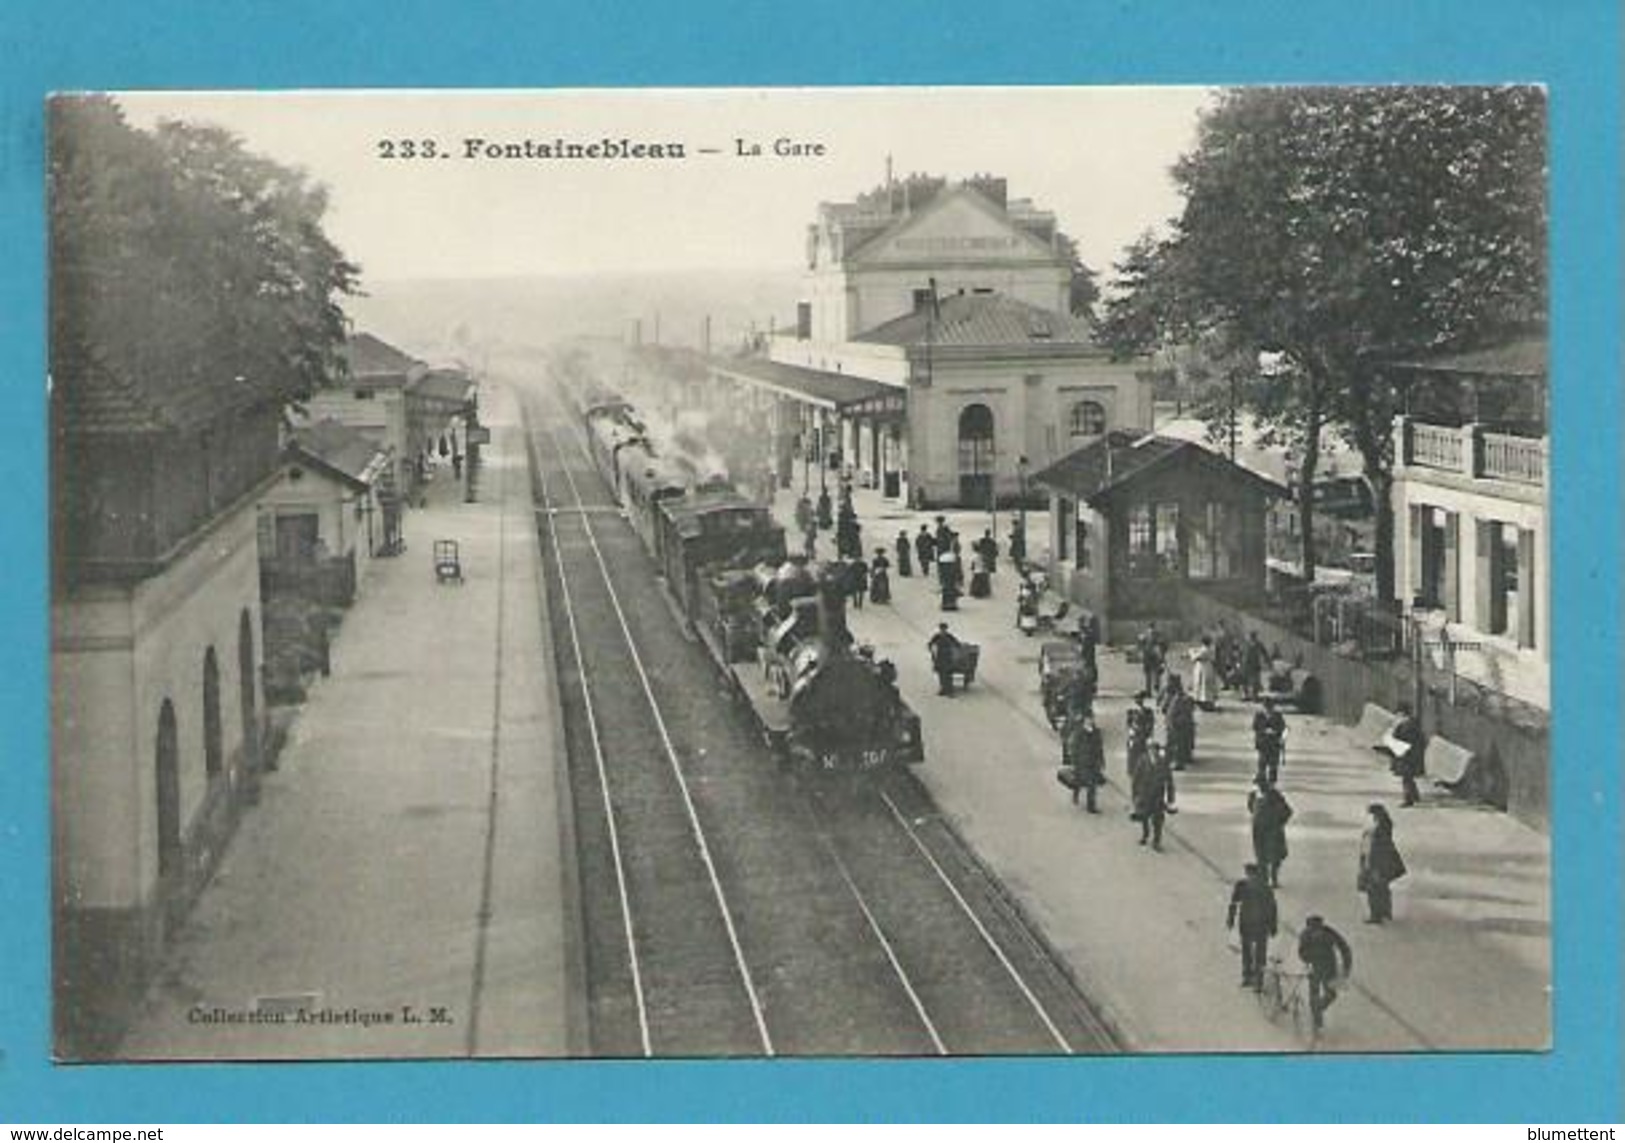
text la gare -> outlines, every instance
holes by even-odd
[[[793,139],[789,137],[778,137],[769,147],[760,142],[736,136],[735,143],[735,157],[763,157],[770,154],[776,157],[821,157],[827,154],[826,146],[821,142]]]

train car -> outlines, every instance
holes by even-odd
[[[737,608],[725,606],[719,595],[731,601],[738,591],[721,590],[716,578],[726,572],[752,568],[764,562],[779,564],[786,554],[784,531],[763,505],[743,497],[725,481],[715,479],[694,486],[684,496],[663,501],[658,507],[658,542],[654,551],[673,597],[692,620],[737,627]],[[738,634],[724,638],[725,645],[738,646]]]
[[[619,497],[629,520],[658,565],[665,567],[665,535],[661,523],[660,506],[665,503],[687,495],[690,482],[687,474],[669,460],[656,454],[646,439],[639,438],[624,445],[617,453]]]
[[[625,481],[623,477],[622,452],[632,446],[641,446],[641,456],[645,458],[652,451],[641,423],[627,413],[627,407],[599,407],[587,417],[587,435],[590,453],[597,469],[619,503],[625,504]]]

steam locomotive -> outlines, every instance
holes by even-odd
[[[855,646],[845,621],[844,599],[832,570],[786,555],[784,531],[764,505],[741,495],[721,472],[707,470],[704,455],[657,446],[635,410],[624,401],[601,397],[583,409],[593,460],[662,572],[673,599],[691,621],[712,658],[749,707],[760,730],[781,766],[820,773],[852,773],[920,763],[924,757],[920,721],[897,691],[894,666]]]

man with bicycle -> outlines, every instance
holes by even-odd
[[[1346,940],[1319,915],[1309,915],[1300,936],[1298,953],[1309,972],[1309,1002],[1314,1028],[1317,1033],[1322,1029],[1324,1012],[1336,999],[1338,994],[1334,984],[1340,977],[1347,977],[1352,973],[1353,959],[1352,951]]]
[[[1278,918],[1276,898],[1261,866],[1255,863],[1245,865],[1245,877],[1235,883],[1227,915],[1227,928],[1235,929],[1239,920],[1242,962],[1242,987],[1250,987],[1255,991],[1261,990],[1269,940],[1277,934]]]

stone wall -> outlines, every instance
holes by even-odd
[[[1440,735],[1488,760],[1497,761],[1505,770],[1510,787],[1508,812],[1543,831],[1548,828],[1550,788],[1550,742],[1547,722],[1521,711],[1491,709],[1483,704],[1451,703],[1448,682],[1427,671],[1419,714],[1426,734]],[[1371,702],[1392,710],[1401,702],[1415,703],[1415,678],[1410,663],[1356,659],[1312,642],[1292,631],[1188,588],[1180,596],[1181,619],[1188,631],[1199,631],[1223,620],[1244,632],[1256,630],[1267,646],[1276,649],[1280,657],[1298,663],[1315,675],[1321,684],[1322,712],[1346,724],[1357,723],[1365,703]],[[1380,756],[1373,754],[1373,766],[1380,765]]]

